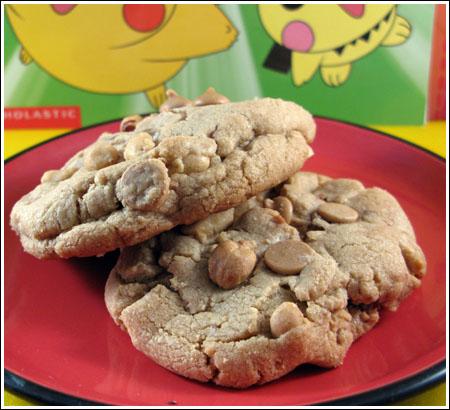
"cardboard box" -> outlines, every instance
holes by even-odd
[[[330,4],[284,5],[243,5],[135,4],[89,5],[23,4],[7,5],[5,16],[5,127],[10,128],[60,128],[69,122],[72,128],[119,118],[131,114],[155,111],[164,100],[166,88],[173,88],[188,98],[195,98],[211,85],[234,101],[262,96],[271,96],[297,101],[315,114],[363,124],[422,124],[426,116],[434,5],[351,4],[343,5]]]

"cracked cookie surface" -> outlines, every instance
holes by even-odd
[[[310,146],[315,134],[315,123],[310,114],[294,103],[268,98],[229,104],[215,95],[216,101],[205,101],[215,105],[181,106],[143,118],[135,116],[124,119],[122,129],[127,131],[111,134],[105,133],[93,144],[75,155],[61,169],[48,171],[42,176],[41,184],[16,203],[11,214],[11,226],[20,236],[23,247],[28,252],[40,258],[100,255],[117,248],[136,244],[180,224],[190,224],[211,214],[235,206],[248,198],[281,182],[298,170],[312,153]]]
[[[341,364],[351,344],[378,322],[380,309],[395,310],[403,299],[418,286],[426,270],[426,262],[407,217],[393,196],[380,188],[366,188],[356,180],[331,178],[315,174],[298,172],[282,184],[251,199],[237,207],[213,215],[192,225],[179,227],[141,244],[122,250],[117,264],[109,276],[105,290],[106,305],[114,321],[128,333],[135,347],[161,365],[174,372],[200,381],[238,388],[269,382],[282,376],[304,362],[326,367],[335,367]],[[282,215],[289,208],[288,216],[290,225]]]

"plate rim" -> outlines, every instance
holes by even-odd
[[[333,400],[311,403],[321,405],[378,405],[391,403],[421,392],[446,380],[446,359],[443,360],[407,377],[386,385],[360,393]],[[86,406],[91,405],[106,405],[103,403],[81,398],[52,389],[26,379],[12,372],[4,366],[4,387],[39,401],[43,404],[70,405]],[[428,149],[389,133],[356,123],[324,116],[314,115],[315,118],[336,122],[373,132],[413,147],[433,157],[446,164],[446,158]],[[29,151],[58,139],[69,136],[82,131],[120,121],[121,117],[74,129],[28,147],[3,160],[5,165]]]
[[[310,403],[312,405],[329,405],[338,406],[353,405],[359,406],[366,405],[387,405],[397,401],[419,393],[446,380],[446,358],[436,364],[403,379],[365,392],[329,401]],[[81,398],[52,389],[48,388],[17,375],[5,368],[4,371],[4,385],[13,391],[22,394],[39,401],[43,404],[71,406],[76,405],[74,406],[111,405],[109,404]]]

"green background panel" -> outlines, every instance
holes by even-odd
[[[234,101],[255,97],[270,96],[297,101],[315,114],[365,124],[422,124],[425,117],[434,5],[398,5],[398,14],[406,18],[412,25],[411,37],[403,44],[393,47],[379,47],[362,59],[353,63],[349,79],[339,87],[333,88],[326,85],[318,73],[307,83],[299,87],[294,86],[290,74],[279,73],[263,67],[264,61],[274,42],[261,25],[256,5],[222,5],[221,8],[239,31],[238,40],[226,51],[190,60],[186,65],[167,85],[190,98],[195,98],[211,85]],[[34,63],[24,66],[19,59],[20,46],[5,15],[5,103],[7,107],[26,106],[81,105],[83,126],[135,113],[154,111],[143,93],[123,95],[100,94],[82,91],[53,78]]]

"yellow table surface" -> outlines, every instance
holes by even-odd
[[[445,122],[432,122],[422,126],[372,126],[372,128],[394,135],[434,152],[443,157],[446,157],[446,127]],[[50,130],[11,130],[5,131],[4,150],[4,158],[7,158],[31,146],[52,138],[57,135],[70,131],[66,129]],[[420,394],[411,397],[395,404],[410,406],[416,405],[429,406],[446,406],[446,384],[442,383]],[[39,404],[39,403],[28,398],[5,389],[5,405],[10,406],[31,406]]]

